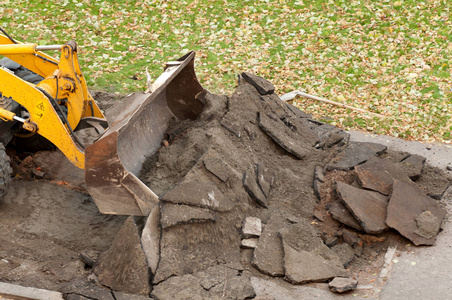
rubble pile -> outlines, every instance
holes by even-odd
[[[384,233],[390,229],[394,229],[415,245],[433,245],[446,215],[446,210],[440,206],[439,200],[450,185],[450,181],[437,170],[425,164],[425,158],[418,155],[412,155],[408,153],[390,151],[384,146],[378,144],[353,142],[340,154],[323,168],[317,167],[315,172],[314,187],[321,202],[317,209],[325,208],[332,218],[359,233],[377,235]]]
[[[236,91],[229,97],[206,93],[204,112],[195,120],[175,121],[170,127],[159,151],[147,160],[139,178],[159,196],[160,202],[146,219],[129,217],[108,250],[101,254],[92,268],[101,284],[114,290],[134,294],[150,295],[156,299],[177,299],[192,298],[195,294],[197,299],[250,299],[256,296],[250,280],[251,276],[268,276],[279,277],[293,284],[316,282],[330,282],[330,289],[335,292],[343,292],[356,288],[357,282],[351,278],[348,268],[362,243],[358,234],[379,235],[393,228],[417,245],[432,245],[446,214],[437,201],[450,183],[425,164],[425,159],[414,155],[391,152],[381,145],[369,143],[350,143],[347,133],[333,126],[316,121],[298,109],[280,100],[270,82],[249,73],[242,73]],[[333,229],[326,230],[327,218],[337,220]]]

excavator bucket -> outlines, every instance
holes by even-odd
[[[85,177],[87,188],[100,211],[105,214],[136,215],[147,216],[153,207],[158,204],[158,196],[137,177],[146,158],[154,154],[159,149],[171,119],[196,119],[204,107],[203,97],[206,92],[197,80],[194,68],[195,52],[190,52],[176,61],[168,63],[164,72],[153,84],[149,93],[134,93],[106,112],[109,127],[97,141],[85,149]]]

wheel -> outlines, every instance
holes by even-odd
[[[52,150],[56,148],[55,145],[45,138],[40,135],[36,133],[32,133],[28,132],[24,134],[17,132],[11,143],[17,150],[25,152],[35,152],[45,150]]]
[[[4,145],[0,142],[0,199],[4,199],[3,198],[6,194],[9,188],[11,180],[12,170],[10,163],[10,159],[8,155],[6,153]]]

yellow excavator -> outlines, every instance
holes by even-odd
[[[167,63],[164,71],[156,81],[150,85],[148,91],[131,94],[108,111],[107,118],[101,111],[89,93],[86,82],[82,74],[77,56],[78,50],[76,42],[70,41],[63,45],[41,45],[18,42],[0,28],[0,55],[5,57],[0,65],[0,141],[4,146],[0,145],[0,194],[6,192],[11,174],[11,169],[4,148],[15,136],[27,136],[30,143],[37,140],[31,137],[43,137],[59,148],[74,165],[85,170],[85,179],[88,190],[100,211],[106,214],[139,215],[148,215],[150,211],[158,202],[158,196],[143,183],[137,177],[146,158],[156,152],[161,145],[170,120],[175,119],[195,119],[203,110],[206,91],[197,80],[194,68],[195,53],[191,52],[176,60]],[[90,127],[95,128],[99,136],[93,143],[86,145],[77,136],[78,131]],[[50,50],[57,50],[61,52],[59,61],[46,54]]]

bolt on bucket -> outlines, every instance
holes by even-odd
[[[180,120],[197,118],[204,108],[203,98],[205,91],[196,78],[194,67],[195,52],[190,52],[177,60],[168,63],[163,74],[153,83],[149,93],[136,93],[132,94],[106,112],[109,127],[99,140],[85,149],[85,179],[88,191],[93,198],[100,212],[105,214],[138,215],[146,216],[158,202],[158,196],[137,177],[146,158],[154,154],[159,149],[170,121],[174,117]]]

